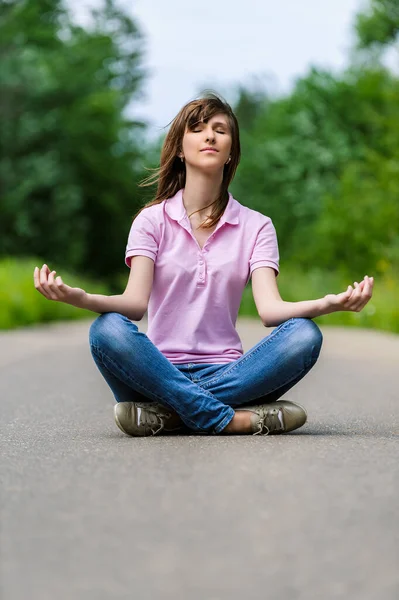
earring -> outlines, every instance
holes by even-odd
[[[225,164],[227,165],[231,160],[231,156],[230,156]]]

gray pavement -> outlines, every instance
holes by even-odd
[[[33,328],[0,333],[1,442],[1,600],[114,600],[136,598],[140,600],[264,600],[326,600],[340,598],[355,600],[398,600],[399,591],[398,488],[398,442],[399,336],[373,331],[323,327],[324,342],[319,363],[286,397],[305,405],[309,415],[307,425],[288,436],[191,436],[132,438],[123,435],[113,423],[113,396],[92,361],[87,341],[90,321]],[[240,319],[238,326],[245,352],[268,333],[259,321]],[[138,327],[146,332],[145,320]]]

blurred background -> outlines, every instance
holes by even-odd
[[[271,1],[205,1],[193,4],[176,0],[130,2],[119,0],[0,0],[0,330],[59,319],[94,318],[96,314],[46,300],[33,287],[33,268],[46,263],[68,282],[94,293],[121,293],[130,274],[124,263],[125,246],[133,215],[155,195],[155,189],[137,186],[159,163],[159,153],[170,122],[184,104],[208,89],[220,94],[230,103],[239,120],[243,157],[230,190],[237,201],[272,218],[277,231],[280,251],[279,289],[285,301],[308,300],[343,291],[366,274],[375,278],[374,296],[361,313],[342,312],[316,319],[317,323],[336,324],[382,329],[399,333],[399,4],[397,0]],[[240,314],[257,316],[249,283],[244,293]]]

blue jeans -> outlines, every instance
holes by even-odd
[[[200,432],[220,433],[234,417],[234,407],[275,401],[301,380],[317,361],[322,343],[322,332],[312,320],[304,318],[292,318],[281,324],[252,348],[235,361],[223,364],[209,364],[199,363],[173,364],[165,357],[145,334],[139,331],[137,325],[119,313],[103,313],[91,324],[89,337],[91,353],[99,370],[114,394],[116,401],[158,402],[174,410],[189,429]]]

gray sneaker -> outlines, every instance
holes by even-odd
[[[291,431],[300,427],[306,422],[307,416],[306,410],[300,405],[286,400],[278,400],[278,401],[257,405],[249,406],[245,406],[241,408],[235,408],[235,410],[243,410],[252,412],[251,420],[253,435],[264,434],[262,435],[278,434]]]
[[[156,435],[162,432],[174,432],[183,428],[183,423],[177,426],[168,421],[176,421],[176,414],[163,405],[152,402],[145,403],[131,402],[117,402],[114,407],[114,415],[117,426],[126,434],[132,436],[145,436]]]

